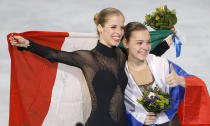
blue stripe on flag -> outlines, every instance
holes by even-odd
[[[169,66],[170,69],[170,65],[171,63],[173,67],[176,72],[179,76],[187,77],[191,76],[195,76],[190,74],[189,74],[186,72],[180,67],[171,61],[168,60]],[[169,68],[169,73],[171,73],[171,71]]]
[[[126,126],[144,126],[141,122],[137,121],[130,113],[126,111],[127,119],[128,123],[127,121],[128,125]],[[146,125],[149,126],[157,126],[153,124],[154,125]]]
[[[169,89],[171,96],[170,98],[174,100],[171,103],[171,108],[169,109],[165,112],[169,119],[170,121],[173,118],[177,111],[179,106],[180,102],[184,100],[184,98],[185,88],[184,88],[180,86],[175,86],[177,87],[170,87]],[[169,66],[170,69],[170,65],[171,63],[173,67],[176,72],[179,76],[187,77],[194,76],[194,75],[189,74],[186,72],[180,67],[174,63],[168,60]],[[126,113],[128,121],[128,126],[143,126],[143,124],[135,119],[130,113],[126,111]],[[150,126],[157,126],[155,125],[147,125]],[[169,68],[169,73],[171,73],[171,71]]]
[[[165,112],[169,119],[170,120],[172,120],[178,109],[180,102],[183,101],[184,97],[185,88],[181,87],[182,86],[178,86],[176,87],[171,87],[169,88],[170,94],[171,95],[170,98],[173,99],[173,100],[170,105],[171,105],[171,108],[170,108]]]
[[[169,119],[170,121],[173,118],[177,111],[179,106],[180,102],[184,100],[184,98],[185,88],[181,86],[177,86],[175,87],[171,87],[170,86],[169,91],[171,95],[170,98],[174,100],[171,103],[171,108],[169,109],[165,112]],[[169,67],[170,69],[170,65],[171,63],[176,73],[180,76],[187,77],[192,76],[194,75],[191,75],[186,72],[180,67],[174,63],[170,61],[168,61],[169,65]],[[169,73],[171,73],[171,70],[169,69]]]

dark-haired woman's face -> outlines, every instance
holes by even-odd
[[[118,45],[121,39],[124,34],[124,17],[120,15],[112,15],[108,17],[107,16],[107,20],[103,27],[99,25],[98,28],[100,40],[101,43],[109,47],[116,46]]]
[[[140,61],[146,60],[146,58],[148,55],[151,49],[151,44],[150,35],[148,30],[143,30],[139,31],[133,31],[131,34],[129,42],[127,42],[127,48],[129,49],[129,53],[128,51],[130,57],[133,58],[137,59],[138,60],[142,60]]]

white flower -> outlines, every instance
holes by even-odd
[[[155,93],[151,92],[150,92],[148,96],[150,98],[152,97],[150,96],[155,96]]]

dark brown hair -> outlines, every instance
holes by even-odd
[[[128,42],[129,42],[131,35],[133,31],[139,31],[148,30],[146,26],[143,24],[139,22],[131,22],[127,24],[124,29],[124,37],[127,41]]]

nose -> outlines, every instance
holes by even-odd
[[[147,42],[143,42],[142,47],[143,49],[148,51],[150,47],[150,46]]]
[[[125,31],[121,28],[116,28],[115,32],[119,34],[120,35],[122,35],[124,32]]]

